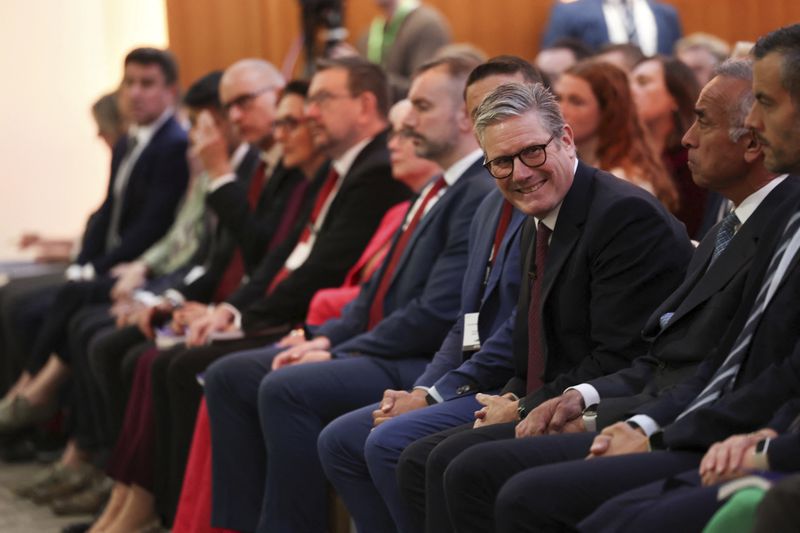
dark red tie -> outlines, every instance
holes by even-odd
[[[389,254],[387,266],[384,270],[370,307],[368,330],[370,330],[382,320],[384,316],[383,312],[384,300],[387,293],[397,265],[413,233],[424,215],[425,210],[428,204],[446,185],[444,177],[440,176],[428,190],[422,199],[413,217],[398,239],[395,245]]]
[[[527,392],[536,391],[543,385],[542,377],[544,370],[544,349],[542,343],[542,311],[541,292],[543,281],[547,254],[549,247],[549,241],[552,231],[539,220],[537,228],[535,244],[535,262],[531,287],[528,320],[528,332],[529,352],[527,370]]]
[[[314,227],[321,212],[333,190],[339,178],[338,172],[332,167],[318,194],[308,222],[305,227],[298,241],[298,245],[302,243],[306,243],[311,237],[311,232]],[[267,290],[268,295],[285,279],[293,272],[284,265],[280,271],[274,277]]]
[[[240,247],[237,246],[231,259],[217,287],[214,297],[214,301],[222,301],[228,297],[239,285],[244,274],[244,264]],[[250,210],[254,211],[266,180],[266,164],[262,159],[251,177],[248,189],[247,196],[247,200]]]

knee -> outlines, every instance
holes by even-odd
[[[323,428],[318,438],[317,445],[320,460],[327,473],[331,466],[340,463],[342,457],[351,455],[355,448],[351,441],[354,439],[347,439],[347,430],[335,421]]]
[[[480,471],[485,466],[492,466],[486,464],[485,457],[476,456],[475,449],[468,449],[448,461],[444,468],[443,477],[443,482],[446,493],[454,489],[469,487],[482,487],[485,482]]]
[[[370,469],[378,468],[388,463],[394,465],[396,464],[406,442],[403,438],[404,433],[402,430],[398,432],[392,420],[374,428],[369,434],[364,444],[363,453],[366,461]]]
[[[232,370],[234,360],[230,358],[222,358],[212,363],[206,370],[204,374],[204,388],[208,403],[219,398],[225,397],[228,392],[229,384],[229,376]]]
[[[424,484],[426,463],[428,458],[427,447],[422,445],[421,441],[416,441],[405,448],[400,454],[397,462],[396,471],[397,482],[401,492],[406,493],[413,487]]]
[[[259,384],[257,397],[258,409],[262,419],[278,409],[280,405],[287,403],[290,389],[287,385],[287,380],[282,376],[288,369],[275,373],[271,373],[264,377]]]

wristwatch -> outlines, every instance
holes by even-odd
[[[771,438],[765,438],[757,442],[754,452],[753,463],[757,470],[769,470],[769,463],[767,454]]]
[[[588,406],[582,411],[582,416],[584,427],[587,432],[597,432],[597,418],[598,404],[596,403]]]
[[[520,421],[524,420],[528,414],[527,408],[523,405],[521,401],[520,400],[517,410],[518,417]]]

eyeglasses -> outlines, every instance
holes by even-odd
[[[496,158],[490,161],[485,161],[483,165],[492,176],[496,179],[505,179],[512,175],[514,167],[514,161],[518,158],[526,166],[530,168],[536,168],[540,167],[546,163],[547,157],[546,149],[555,137],[551,136],[546,143],[531,145],[512,155],[502,156]]]
[[[404,140],[413,139],[413,134],[411,130],[407,128],[402,128],[399,130],[393,130],[388,133],[387,142],[394,140],[392,139]]]
[[[349,94],[336,94],[323,90],[318,92],[313,95],[309,95],[306,99],[306,106],[310,105],[315,104],[321,107],[325,106],[328,102],[335,99],[348,98],[354,98]]]
[[[280,118],[273,121],[273,129],[276,130],[285,128],[288,131],[292,131],[306,121],[305,117],[299,117],[285,116],[287,117]]]
[[[243,94],[221,105],[226,114],[234,107],[237,107],[243,109],[248,107],[256,97],[269,91],[274,91],[279,89],[279,87],[273,86],[268,86],[261,89],[248,93]]]

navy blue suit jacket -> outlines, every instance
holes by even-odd
[[[504,199],[499,190],[495,190],[482,202],[470,227],[469,257],[462,288],[461,314],[423,374],[418,379],[414,386],[435,387],[440,396],[445,400],[481,391],[487,391],[501,387],[510,377],[513,371],[513,361],[511,356],[514,313],[518,297],[521,273],[519,241],[520,231],[526,216],[515,209],[484,288],[484,280]],[[476,352],[466,352],[462,351],[464,314],[479,312],[478,329],[482,347]]]
[[[602,0],[579,0],[572,3],[566,3],[556,2],[553,7],[550,16],[542,41],[542,48],[549,47],[562,38],[577,38],[595,50],[610,42],[602,6]],[[672,55],[675,42],[682,37],[681,25],[677,12],[674,7],[660,2],[647,1],[655,17],[657,32],[657,49],[660,54]]]
[[[469,227],[477,207],[494,186],[491,178],[482,166],[479,159],[451,186],[423,218],[412,235],[397,265],[384,300],[384,319],[370,331],[366,331],[371,304],[390,256],[391,250],[381,267],[361,290],[359,296],[344,309],[341,317],[325,322],[314,333],[328,337],[332,342],[334,358],[353,354],[365,354],[386,358],[431,357],[441,344],[447,332],[457,318],[460,307],[460,291],[467,262]],[[398,230],[393,240],[394,247],[402,230]]]
[[[104,274],[117,263],[135,259],[167,232],[173,221],[177,205],[185,191],[189,175],[189,169],[186,154],[188,143],[186,132],[172,116],[158,129],[133,166],[124,194],[118,229],[121,239],[119,244],[111,250],[106,249],[107,234],[111,221],[114,199],[113,191],[117,172],[127,148],[127,136],[123,137],[114,147],[112,154],[111,177],[107,194],[103,203],[93,216],[85,233],[80,253],[76,261],[80,265],[91,263],[97,274]]]

